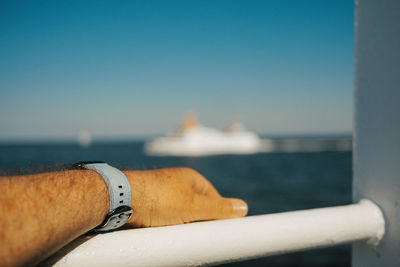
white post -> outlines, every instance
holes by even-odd
[[[381,211],[375,204],[368,200],[363,200],[356,204],[334,207],[247,217],[238,219],[203,222],[174,226],[118,231],[113,233],[98,235],[77,247],[57,262],[55,266],[195,266],[235,261],[270,255],[286,253],[312,248],[322,247],[362,240],[375,245],[384,233],[384,221]]]
[[[362,243],[353,244],[352,262],[354,267],[383,266],[400,266],[400,0],[356,0],[355,27],[355,79],[356,83],[355,94],[355,132],[353,193],[355,203],[361,198],[369,198],[380,206],[385,216],[387,232],[378,247],[372,247]]]

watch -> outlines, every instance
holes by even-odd
[[[95,228],[94,231],[101,233],[112,231],[124,225],[130,218],[133,212],[131,205],[131,189],[130,184],[125,175],[119,170],[111,166],[104,162],[98,161],[90,161],[88,162],[79,162],[74,164],[74,169],[82,169],[93,170],[100,174],[106,183],[109,192],[110,204],[109,212],[102,224]]]

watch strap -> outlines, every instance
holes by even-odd
[[[131,206],[131,190],[130,185],[125,175],[118,169],[111,166],[106,163],[91,163],[84,165],[86,169],[94,170],[102,176],[107,185],[109,191],[110,201],[110,212],[114,210],[120,206],[126,205]]]
[[[110,202],[109,214],[101,225],[94,230],[97,232],[106,232],[117,229],[123,225],[128,221],[132,214],[131,203],[131,188],[129,182],[124,174],[119,170],[103,162],[80,162],[75,165],[81,168],[95,171],[101,175],[107,185],[108,190],[109,194]]]

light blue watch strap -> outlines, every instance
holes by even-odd
[[[77,164],[82,168],[92,170],[93,170],[100,174],[103,178],[107,185],[110,199],[110,204],[109,213],[106,219],[95,231],[100,232],[105,232],[113,230],[118,228],[125,224],[128,221],[132,214],[131,203],[131,189],[130,184],[125,175],[119,170],[105,163],[93,162],[95,163],[86,163],[82,162]]]

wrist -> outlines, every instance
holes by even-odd
[[[143,226],[137,223],[139,216],[148,208],[144,206],[150,203],[146,203],[145,192],[145,187],[146,189],[145,183],[148,178],[148,171],[123,171],[127,178],[130,184],[131,188],[132,195],[131,206],[133,213],[131,217],[126,224],[133,226]]]
[[[117,229],[124,225],[130,218],[133,211],[131,207],[131,199],[132,195],[131,186],[125,174],[120,170],[102,161],[83,161],[73,164],[75,169],[92,170],[98,173],[104,180],[107,186],[109,198],[109,212],[102,223],[94,229],[95,232],[100,233],[106,233]]]

